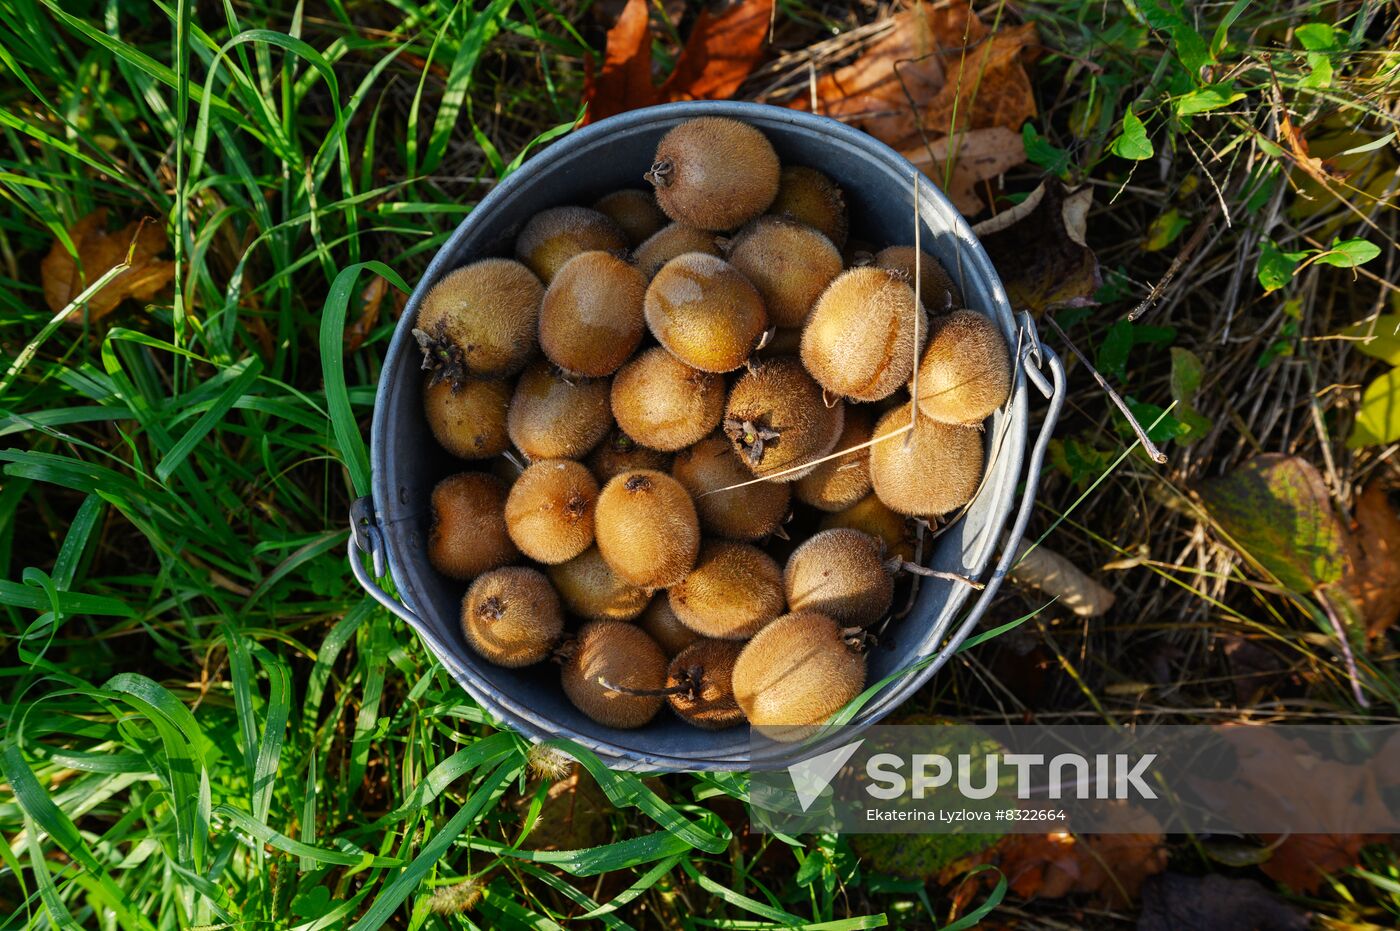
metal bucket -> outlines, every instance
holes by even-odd
[[[394,333],[379,381],[372,424],[372,495],[354,503],[349,558],[357,579],[372,596],[410,624],[456,681],[491,714],[534,740],[569,737],[618,769],[679,771],[743,769],[748,761],[749,735],[745,726],[714,733],[690,727],[667,713],[637,731],[614,730],[591,721],[565,698],[553,668],[504,669],[482,660],[467,647],[458,623],[464,585],[437,575],[426,559],[430,490],[439,479],[464,467],[436,445],[422,415],[420,352],[410,332],[421,299],[444,274],[478,258],[511,254],[513,239],[527,219],[547,206],[589,204],[612,189],[640,186],[660,137],[675,124],[700,115],[733,117],[762,129],[785,164],[809,165],[831,176],[846,194],[853,237],[880,244],[913,244],[914,166],[875,138],[828,118],[771,106],[733,102],[683,102],[634,111],[595,124],[556,141],[499,184],[459,226],[423,274]],[[992,264],[962,216],[930,182],[923,180],[918,199],[922,247],[940,260],[960,284],[968,305],[998,321],[1016,358],[1011,398],[986,424],[988,474],[963,517],[935,538],[927,565],[985,581],[972,606],[958,618],[974,589],[939,579],[923,579],[913,612],[889,628],[884,642],[868,656],[871,683],[934,656],[931,662],[891,683],[865,705],[852,724],[873,724],[914,693],[955,651],[988,607],[1009,567],[1029,516],[1045,449],[1063,400],[1063,369],[1054,353],[1041,345],[1029,314],[1014,315]],[[1026,457],[1029,383],[1048,399],[1048,407],[1030,457]],[[387,569],[403,603],[387,595],[376,582]]]

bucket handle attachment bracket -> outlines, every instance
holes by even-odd
[[[347,549],[348,558],[352,572],[363,589],[381,605],[417,629],[423,629],[423,623],[416,613],[386,592],[376,581],[386,575],[385,552],[383,537],[377,521],[371,496],[363,496],[353,502],[350,509],[351,531]],[[363,555],[368,555],[373,574],[366,567]]]

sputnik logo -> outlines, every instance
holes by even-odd
[[[864,742],[860,739],[836,749],[790,765],[788,769],[801,808],[805,813]]]

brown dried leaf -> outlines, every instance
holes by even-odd
[[[955,137],[944,137],[928,145],[902,152],[913,164],[935,181],[957,208],[966,215],[973,215],[983,210],[984,202],[977,185],[995,178],[1026,160],[1023,140],[1020,134],[1003,127],[990,127],[962,133]],[[951,140],[956,140],[957,146],[949,166],[948,149]]]
[[[1014,309],[1028,308],[1038,313],[1056,307],[1090,306],[1096,303],[1094,295],[1102,283],[1097,258],[1084,239],[1088,212],[1092,202],[1092,188],[1070,189],[1057,179],[1043,182],[1020,204],[973,227],[996,267]]]
[[[603,65],[595,80],[590,56],[586,61],[584,100],[588,103],[584,122],[593,122],[631,109],[652,105],[660,101],[658,90],[652,82],[651,37],[648,0],[629,0],[615,25],[608,31]]]
[[[1365,618],[1368,635],[1373,638],[1381,637],[1400,617],[1400,514],[1391,499],[1400,489],[1389,477],[1378,477],[1370,482],[1357,498],[1354,510],[1355,523],[1354,534],[1359,552],[1357,569],[1343,581],[1360,606]]]
[[[114,234],[105,231],[107,212],[104,207],[77,221],[67,232],[78,253],[76,259],[57,239],[41,263],[40,272],[46,303],[57,314],[102,275],[131,258],[129,266],[89,299],[86,304],[88,320],[95,321],[110,313],[127,297],[149,302],[173,279],[176,269],[174,263],[155,258],[168,246],[163,229],[156,221],[132,221]],[[83,321],[83,310],[80,306],[69,314],[65,322],[74,323]]]
[[[1038,41],[1035,26],[1028,24],[993,32],[962,3],[942,5],[922,4],[890,18],[890,29],[880,34],[852,63],[818,79],[815,89],[817,111],[862,128],[928,169],[965,213],[979,212],[984,204],[974,193],[975,182],[996,176],[1026,159],[1019,132],[1022,124],[1038,112],[1025,65]],[[945,172],[949,136],[959,137],[952,173]],[[812,104],[806,95],[791,105],[808,110]],[[966,156],[980,163],[961,170],[958,162]]]
[[[661,94],[666,101],[709,99],[727,99],[734,94],[762,56],[773,14],[773,0],[741,0],[718,15],[712,15],[707,8],[701,12],[673,71],[662,85]]]
[[[345,327],[343,338],[343,347],[346,354],[353,353],[361,347],[377,324],[380,316],[380,309],[388,290],[388,281],[381,276],[374,275],[361,293],[361,313],[354,321]]]
[[[616,24],[608,32],[604,63],[595,81],[590,61],[586,62],[585,96],[588,106],[586,123],[637,108],[677,100],[726,99],[733,95],[763,55],[773,12],[773,0],[741,0],[716,16],[707,9],[700,14],[670,76],[658,87],[653,84],[649,6],[646,0],[629,0]]]

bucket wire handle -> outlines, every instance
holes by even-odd
[[[1023,536],[1032,512],[1037,489],[1037,480],[1066,396],[1066,378],[1062,361],[1054,351],[1040,342],[1034,320],[1027,310],[1018,314],[1020,369],[1049,402],[1046,412],[1026,466],[1025,488],[1011,528],[1005,539],[1001,556],[977,601],[958,628],[945,643],[931,664],[935,668],[941,667],[952,654],[957,651],[988,609],[1001,584],[1016,561],[1018,545]]]
[[[374,513],[373,503],[370,496],[365,496],[353,501],[351,508],[351,533],[347,548],[348,558],[353,575],[362,588],[380,604],[417,629],[423,629],[422,621],[414,612],[383,590],[376,580],[386,575],[384,541]],[[363,555],[369,555],[373,576],[365,565]]]

